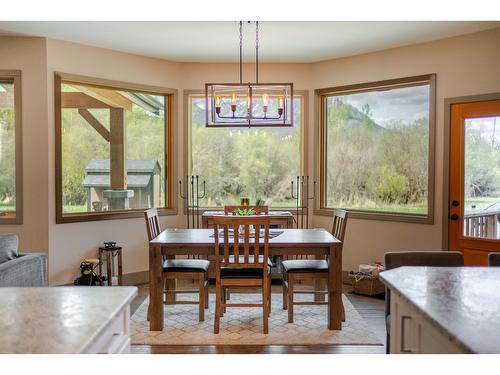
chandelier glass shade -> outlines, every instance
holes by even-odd
[[[242,83],[242,24],[240,20],[240,57],[239,61],[240,69],[240,83],[205,83],[205,101],[206,127],[278,127],[282,126],[289,127],[293,126],[293,83],[259,83],[258,79],[259,65],[259,56],[258,52],[259,42],[259,23],[256,21],[256,65],[256,83]]]

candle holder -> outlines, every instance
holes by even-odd
[[[203,191],[200,196],[199,189],[199,176],[190,175],[192,176],[186,176],[185,181],[185,192],[183,196],[182,180],[179,180],[179,194],[180,198],[184,200],[185,211],[186,211],[187,228],[199,228],[200,226],[199,204],[199,200],[204,198],[206,195],[206,181],[202,182],[203,187]]]
[[[291,181],[291,196],[296,202],[296,222],[297,228],[305,229],[309,228],[309,217],[308,213],[309,207],[309,201],[315,199],[316,193],[317,182],[318,181],[314,180],[313,185],[313,192],[312,196],[309,196],[309,176],[296,176],[296,189],[294,189],[294,180]]]

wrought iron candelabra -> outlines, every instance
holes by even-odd
[[[296,222],[297,228],[301,228],[306,229],[309,227],[309,214],[308,216],[309,202],[310,200],[314,200],[316,196],[316,191],[317,181],[313,181],[313,192],[312,196],[309,196],[309,188],[310,182],[309,176],[297,176],[296,179],[295,190],[294,187],[294,180],[291,181],[291,196],[296,202]]]
[[[187,228],[200,228],[199,204],[199,200],[204,198],[206,194],[206,181],[202,182],[203,187],[203,191],[200,196],[199,189],[199,176],[190,175],[192,176],[186,176],[184,194],[183,193],[182,184],[182,180],[179,180],[179,195],[184,201],[185,213],[186,211]]]

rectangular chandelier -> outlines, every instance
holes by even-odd
[[[212,128],[219,127],[293,127],[293,83],[287,83],[272,84],[252,83],[245,84],[239,83],[206,83],[205,88],[205,97],[206,127]]]

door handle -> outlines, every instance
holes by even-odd
[[[456,214],[452,214],[450,217],[450,219],[455,221],[459,219],[459,215],[455,213]]]

